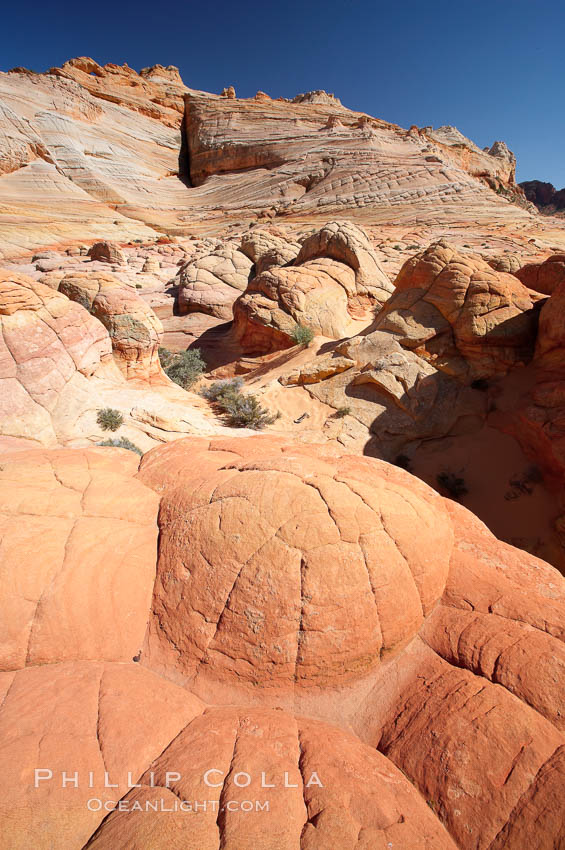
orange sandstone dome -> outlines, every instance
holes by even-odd
[[[306,450],[282,439],[265,438],[246,440],[180,441],[149,454],[142,464],[140,479],[146,483],[158,482],[163,462],[172,481],[163,490],[160,515],[160,553],[147,649],[151,666],[161,669],[173,668],[188,681],[202,675],[266,686],[338,683],[367,672],[398,651],[413,638],[444,590],[453,538],[449,518],[441,498],[427,486],[386,463],[347,455],[326,456],[323,447]]]

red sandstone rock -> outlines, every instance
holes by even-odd
[[[351,735],[321,722],[271,710],[228,709],[210,710],[189,724],[154,764],[155,787],[151,789],[149,771],[141,779],[142,787],[127,794],[124,807],[165,798],[169,804],[177,800],[209,800],[207,811],[163,815],[117,812],[111,814],[86,846],[91,850],[123,846],[150,847],[157,850],[179,847],[210,850],[246,848],[292,850],[342,850],[359,845],[369,848],[386,847],[388,842],[403,848],[455,850],[455,844],[411,785],[389,761]],[[252,799],[268,805],[268,811],[234,811],[234,807]],[[202,778],[213,762],[215,771],[210,778],[217,787],[207,787]],[[166,773],[175,770],[183,776],[166,788]],[[271,787],[261,789],[262,773]],[[250,776],[249,787],[237,787]]]
[[[203,451],[202,442],[180,441],[167,449],[167,464],[178,472],[163,493],[160,516],[160,552],[152,615],[144,658],[154,670],[172,669],[187,681],[203,678],[254,683],[259,687],[285,688],[346,681],[369,671],[411,639],[443,591],[451,542],[451,531],[440,498],[422,483],[413,491],[397,469],[370,459],[347,456],[316,458],[279,439],[239,440],[229,460],[215,439]],[[140,478],[156,487],[150,452],[141,469]],[[189,551],[184,544],[187,534],[192,542]]]
[[[565,254],[555,254],[542,263],[533,263],[527,264],[513,272],[524,285],[531,289],[546,295],[551,295],[561,284],[565,283]]]
[[[466,380],[503,374],[515,365],[527,363],[532,358],[535,341],[535,320],[533,307],[537,297],[511,275],[495,271],[479,257],[460,254],[445,241],[440,241],[406,262],[395,281],[396,290],[377,317],[374,328],[395,334],[403,346],[425,357],[437,368]]]
[[[364,231],[350,222],[331,222],[305,240],[293,264],[281,268],[271,267],[257,275],[234,305],[234,327],[236,338],[246,353],[261,354],[293,345],[292,333],[297,324],[306,325],[316,334],[338,339],[352,335],[370,322],[374,314],[388,298],[393,288],[380,266]]]
[[[13,670],[29,665],[81,659],[127,661],[139,652],[143,642],[155,571],[157,532],[156,523],[157,499],[154,493],[134,478],[139,460],[131,451],[96,449],[82,450],[24,450],[2,454],[0,510],[2,579],[0,595],[4,630],[0,659],[0,669]]]

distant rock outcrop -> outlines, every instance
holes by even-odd
[[[552,183],[535,180],[523,182],[519,184],[529,201],[542,210],[560,210],[565,209],[565,188],[557,191]]]

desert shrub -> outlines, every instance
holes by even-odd
[[[452,472],[446,471],[438,474],[436,479],[438,484],[452,499],[456,500],[469,493],[464,479]]]
[[[217,381],[202,390],[202,395],[210,401],[214,402],[226,416],[226,423],[234,427],[248,427],[259,431],[279,418],[280,413],[273,415],[261,405],[257,397],[253,395],[242,394],[243,380],[239,378],[234,378]]]
[[[308,346],[314,338],[314,332],[310,327],[297,323],[290,334],[296,344],[304,346]]]
[[[97,416],[97,423],[104,431],[117,431],[124,421],[121,413],[117,410],[110,408],[99,409]]]
[[[235,393],[230,395],[223,395],[221,402],[221,406],[225,412],[228,424],[234,427],[245,427],[257,430],[261,430],[268,425],[272,424],[276,420],[277,416],[269,413],[260,403],[257,397],[253,395],[246,395]]]
[[[210,401],[221,403],[223,399],[239,394],[243,386],[243,380],[240,378],[234,378],[215,381],[209,386],[202,389],[201,394]]]
[[[159,357],[161,365],[168,377],[184,389],[189,389],[201,376],[205,372],[206,364],[202,358],[200,349],[194,349],[178,352],[172,352],[165,348],[159,347]]]
[[[143,455],[143,451],[128,439],[124,437],[118,438],[113,438],[97,443],[98,446],[102,446],[117,447],[126,449],[136,453],[141,456]]]
[[[335,413],[335,417],[338,418],[343,418],[351,413],[351,407],[347,406],[345,406],[337,409]]]

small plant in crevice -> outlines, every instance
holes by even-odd
[[[174,382],[186,390],[190,388],[203,374],[206,368],[206,364],[202,357],[200,349],[191,349],[179,352],[172,352],[164,347],[160,347],[158,352],[161,365],[166,375]]]
[[[451,499],[456,500],[460,499],[468,493],[468,489],[465,482],[464,478],[450,471],[443,471],[437,475],[436,480],[439,486]]]
[[[300,323],[297,323],[291,333],[291,337],[296,344],[306,347],[311,343],[315,335],[313,329]]]
[[[520,475],[516,474],[508,481],[509,487],[504,497],[506,501],[513,501],[525,495],[532,495],[536,485],[543,483],[543,474],[540,468],[533,464]]]
[[[143,455],[143,451],[127,438],[123,437],[118,438],[112,438],[97,443],[96,445],[104,447],[116,447],[126,449],[136,453],[141,456]]]
[[[117,431],[124,421],[122,414],[118,410],[110,408],[99,409],[97,415],[97,424],[104,430],[113,432]]]
[[[335,418],[343,418],[351,414],[351,407],[347,406],[344,406],[337,409],[334,414]]]

